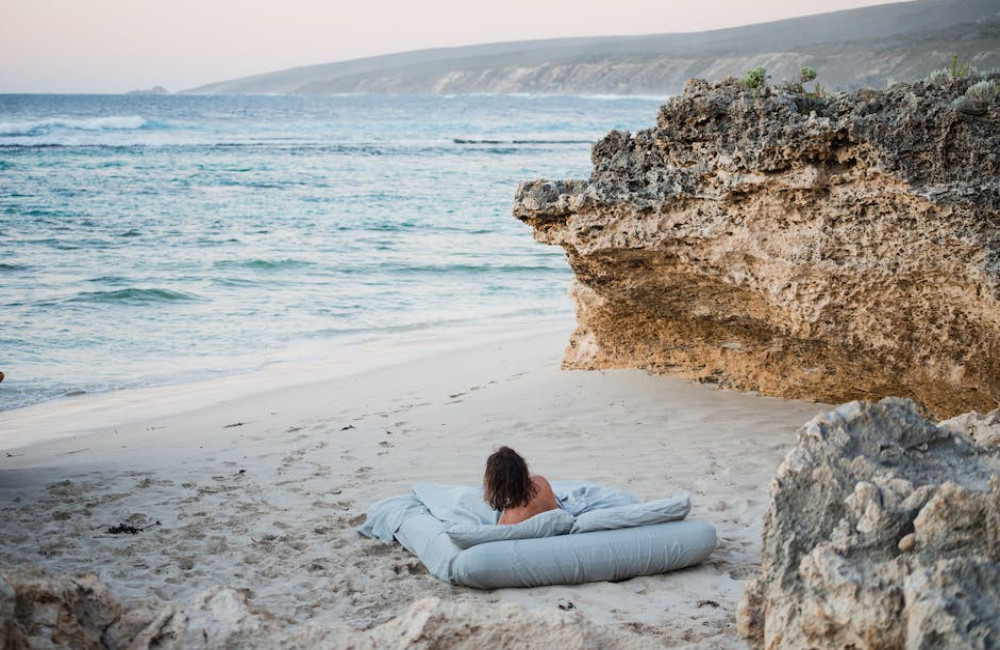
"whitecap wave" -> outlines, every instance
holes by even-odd
[[[78,131],[89,132],[112,131],[131,131],[157,127],[164,125],[139,116],[113,116],[86,118],[50,118],[41,120],[18,122],[0,122],[0,137],[35,137],[47,135],[55,131]]]

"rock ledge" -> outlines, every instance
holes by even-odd
[[[764,394],[837,403],[893,395],[915,399],[939,417],[995,409],[1000,398],[1000,148],[1000,101],[974,106],[959,101],[973,81],[923,82],[820,99],[772,86],[749,91],[734,80],[714,84],[695,80],[661,109],[656,128],[636,133],[612,132],[592,148],[593,171],[589,181],[531,181],[518,186],[513,214],[534,228],[536,240],[563,247],[577,279],[571,289],[579,322],[563,361],[567,368],[641,367]]]

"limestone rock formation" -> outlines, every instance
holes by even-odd
[[[639,133],[612,132],[592,148],[593,171],[589,180],[527,182],[518,187],[513,214],[534,228],[536,240],[563,247],[577,279],[570,292],[576,302],[578,325],[564,359],[567,368],[643,367],[764,394],[834,402],[894,395],[916,399],[938,417],[996,408],[1000,394],[1000,132],[1000,99],[973,115],[957,102],[974,80],[924,82],[815,99],[794,88],[745,88],[735,79],[716,84],[695,80],[662,107],[656,127]]]
[[[54,579],[44,571],[31,567],[0,569],[0,648],[37,648],[47,647],[70,648],[105,648],[106,641],[120,635],[120,629],[115,627],[122,618],[122,607],[95,575],[88,574],[74,578]]]
[[[763,526],[762,575],[747,586],[737,614],[739,629],[754,648],[1000,648],[1000,447],[979,445],[962,430],[970,424],[1000,433],[995,414],[987,418],[963,418],[936,426],[919,415],[912,401],[889,398],[878,403],[852,402],[813,420],[800,431],[798,446],[787,455],[770,487],[771,502]]]
[[[77,577],[55,576],[30,566],[11,569],[0,568],[0,648],[131,649],[174,649],[313,648],[367,650],[386,648],[432,648],[439,649],[481,647],[526,648],[549,647],[571,650],[597,647],[615,649],[654,647],[651,641],[626,631],[609,632],[588,622],[578,612],[532,611],[511,604],[492,607],[447,602],[431,597],[414,602],[403,616],[363,632],[345,625],[297,625],[280,620],[265,610],[252,607],[245,592],[219,586],[201,593],[189,604],[149,600],[121,602],[92,574]]]

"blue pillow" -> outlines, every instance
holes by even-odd
[[[609,530],[656,524],[685,518],[690,510],[690,495],[685,493],[678,496],[660,500],[608,508],[589,510],[577,516],[570,533],[580,533],[603,530]]]
[[[574,517],[563,509],[556,509],[541,513],[517,524],[509,525],[457,525],[446,531],[453,543],[463,549],[487,542],[545,537],[566,534],[574,527]]]
[[[499,513],[491,508],[484,500],[482,488],[426,483],[419,483],[413,486],[414,494],[430,511],[433,515],[444,522],[465,525],[495,524],[499,517]]]

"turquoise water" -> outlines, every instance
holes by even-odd
[[[587,177],[591,143],[612,128],[636,130],[653,124],[659,102],[648,98],[527,97],[515,96],[387,97],[0,96],[0,369],[8,376],[0,386],[0,411],[75,393],[181,383],[255,370],[280,361],[321,358],[333,348],[402,332],[570,313],[565,287],[571,275],[561,251],[534,243],[529,229],[509,215],[514,189],[521,179]]]

